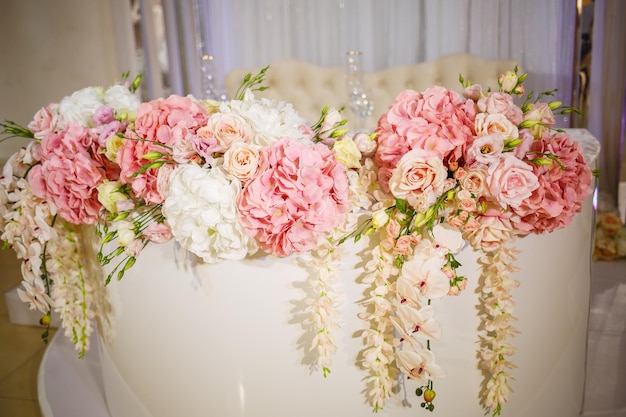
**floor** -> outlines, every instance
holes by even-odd
[[[589,349],[587,387],[584,417],[626,417],[626,330],[626,260],[594,264],[592,286],[589,334]],[[37,388],[37,373],[45,348],[40,337],[42,330],[34,326],[15,325],[10,322],[4,294],[20,283],[20,266],[11,250],[0,250],[0,324],[0,417],[43,417],[38,403]]]
[[[0,250],[0,409],[0,417],[42,417],[37,398],[37,372],[46,346],[41,339],[42,329],[35,326],[13,325],[10,321],[4,294],[19,284],[21,279],[20,266],[13,251],[8,250]]]

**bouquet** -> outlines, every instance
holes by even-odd
[[[362,366],[366,371],[367,398],[375,411],[395,392],[399,374],[419,382],[423,408],[434,411],[434,381],[446,375],[430,343],[443,332],[436,318],[436,300],[462,294],[469,278],[458,275],[455,255],[467,244],[482,252],[480,366],[487,374],[481,400],[484,407],[495,415],[508,400],[514,316],[511,290],[519,285],[509,274],[514,270],[515,251],[509,244],[516,238],[532,233],[545,233],[567,226],[589,193],[592,174],[584,160],[580,147],[564,132],[554,128],[554,113],[573,111],[554,101],[540,102],[548,93],[526,95],[520,105],[513,100],[524,96],[524,76],[512,70],[499,78],[499,91],[485,91],[462,78],[464,96],[436,85],[422,92],[403,91],[380,118],[375,132],[349,135],[339,109],[324,108],[317,123],[309,124],[286,102],[255,98],[254,91],[260,90],[267,67],[256,75],[247,74],[233,101],[217,102],[176,95],[140,103],[135,93],[140,79],[122,81],[108,88],[88,87],[41,109],[26,128],[9,121],[2,124],[4,135],[27,138],[27,145],[9,159],[0,178],[0,230],[2,239],[22,260],[23,279],[20,298],[42,314],[42,323],[49,327],[51,311],[60,313],[64,330],[82,357],[88,349],[94,322],[105,339],[114,337],[106,284],[114,277],[121,280],[147,245],[173,241],[205,263],[242,259],[258,252],[277,257],[299,255],[317,272],[311,284],[317,296],[308,300],[309,330],[315,335],[309,348],[317,353],[314,365],[328,375],[336,348],[333,332],[338,326],[338,298],[333,287],[340,277],[341,247],[346,240],[375,236],[378,240],[364,268],[363,339]],[[86,273],[86,259],[95,260],[109,270],[108,276]],[[96,245],[87,236],[98,235]]]

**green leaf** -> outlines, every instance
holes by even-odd
[[[406,200],[396,198],[395,203],[395,205],[397,209],[400,213],[405,214],[407,213],[407,204]]]

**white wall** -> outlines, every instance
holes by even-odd
[[[0,120],[10,120],[23,125],[27,124],[38,109],[69,94],[78,89],[92,85],[108,86],[118,79],[123,71],[131,71],[132,76],[137,75],[134,60],[134,46],[131,30],[128,0],[20,0],[16,1],[2,1],[0,12]],[[0,144],[0,163],[21,146],[20,139],[11,139]]]

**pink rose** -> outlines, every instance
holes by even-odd
[[[477,105],[481,112],[489,113],[493,114],[496,113],[505,115],[513,124],[518,125],[523,121],[523,115],[522,111],[514,102],[513,97],[509,94],[501,92],[490,92],[487,96],[482,98],[477,101]]]
[[[41,139],[55,130],[57,126],[58,116],[57,109],[59,104],[53,103],[45,107],[40,109],[35,115],[33,120],[27,126],[34,134],[35,138]]]
[[[437,155],[421,149],[414,149],[403,156],[394,171],[389,181],[389,188],[394,197],[398,198],[405,199],[414,207],[419,211],[423,211],[433,204],[436,200],[444,191],[444,182],[447,177],[447,171],[442,161]]]
[[[92,118],[93,122],[97,125],[101,125],[109,123],[115,120],[114,113],[114,108],[104,105],[102,105],[96,109]]]
[[[491,195],[500,203],[502,207],[510,206],[514,208],[520,206],[524,200],[530,197],[533,191],[539,188],[539,182],[537,176],[533,172],[533,168],[528,164],[507,153],[502,155],[497,162],[488,167],[488,171],[487,186]]]
[[[469,86],[464,88],[463,92],[463,96],[468,99],[470,99],[476,102],[477,101],[484,95],[483,91],[482,86],[481,86],[477,84],[473,84]]]
[[[141,234],[150,242],[159,244],[164,243],[172,239],[173,235],[171,229],[166,223],[151,222]]]
[[[473,199],[464,199],[459,202],[459,207],[460,209],[465,211],[466,212],[472,212],[477,209],[476,201]]]
[[[260,173],[246,183],[238,199],[239,219],[247,234],[255,239],[262,249],[277,256],[286,256],[292,253],[301,253],[317,246],[319,240],[342,222],[349,207],[348,179],[345,167],[336,161],[330,150],[322,144],[311,146],[307,144],[289,139],[283,139],[262,150],[260,157]]]

